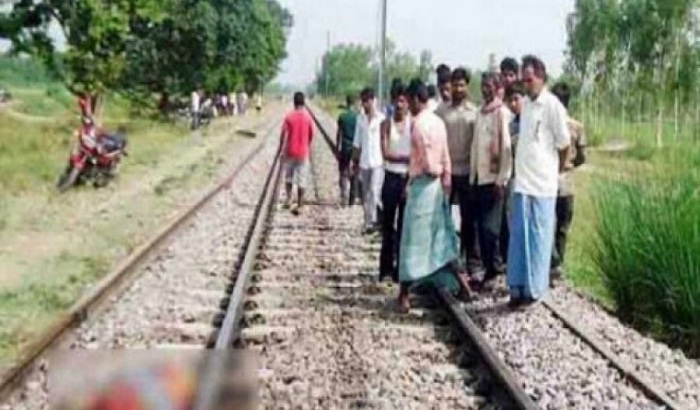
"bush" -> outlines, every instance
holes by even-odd
[[[700,354],[700,180],[697,169],[690,168],[697,159],[697,149],[694,154],[686,156],[682,163],[686,166],[673,172],[657,165],[649,174],[632,181],[606,181],[596,187],[594,200],[597,212],[596,239],[593,249],[593,261],[617,307],[621,318],[670,342],[687,348],[693,354]]]

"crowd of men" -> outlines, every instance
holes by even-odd
[[[468,91],[471,78],[470,72],[463,68],[451,69],[444,64],[437,67],[437,85],[427,85],[417,78],[406,85],[400,80],[394,80],[390,90],[391,103],[383,109],[377,107],[374,91],[370,87],[361,91],[359,101],[353,96],[347,97],[347,108],[338,118],[337,149],[342,205],[353,205],[359,199],[363,205],[365,234],[382,233],[379,276],[400,283],[398,305],[402,311],[409,309],[409,289],[427,284],[446,287],[468,298],[474,290],[488,289],[498,276],[505,273],[512,308],[531,305],[543,297],[550,285],[550,280],[561,277],[568,230],[573,218],[573,170],[585,162],[583,126],[568,115],[569,85],[559,82],[548,90],[546,65],[536,56],[525,56],[520,63],[512,58],[503,59],[499,72],[485,72],[481,79],[481,102],[479,106],[472,102]],[[303,94],[296,93],[294,110],[285,121],[280,142],[287,147],[287,197],[289,202],[294,184],[300,187],[296,212],[301,209],[309,146],[313,133],[312,121],[304,112]],[[460,220],[458,237],[451,209],[453,203],[458,207]]]

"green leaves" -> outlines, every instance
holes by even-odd
[[[71,91],[98,94],[111,90],[145,94],[156,92],[187,93],[200,84],[231,90],[236,87],[244,87],[250,92],[257,90],[277,73],[279,63],[285,55],[286,35],[293,23],[292,15],[275,0],[164,0],[19,0],[8,14],[0,15],[0,37],[10,39],[15,52],[30,54],[40,58],[61,77]],[[48,33],[52,23],[60,27],[67,44],[67,51],[59,53]],[[59,54],[64,63],[57,64]]]
[[[375,50],[369,47],[357,44],[339,44],[332,48],[324,57],[321,69],[316,78],[316,87],[322,94],[326,94],[326,79],[328,79],[327,95],[344,96],[354,93],[356,94],[363,88],[377,83],[379,70]],[[423,51],[420,56],[420,61],[413,55],[407,52],[398,52],[393,42],[388,40],[386,51],[386,69],[384,84],[389,85],[394,78],[400,78],[407,83],[411,78],[419,76],[426,81],[433,69],[432,64],[432,54],[428,51]]]

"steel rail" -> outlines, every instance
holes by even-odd
[[[124,260],[65,312],[59,316],[55,322],[21,353],[19,358],[14,365],[4,372],[0,381],[0,403],[6,401],[8,397],[26,377],[38,359],[43,356],[73,329],[77,327],[89,317],[91,313],[98,311],[100,306],[108,297],[116,295],[136,278],[135,272],[140,265],[146,261],[156,251],[177,231],[220,192],[228,188],[246,166],[261,153],[274,127],[265,128],[262,141],[256,146],[234,170],[187,208],[179,213],[159,231],[145,243],[138,247]]]
[[[507,393],[514,406],[522,410],[534,410],[539,408],[525,391],[515,375],[489,344],[483,333],[467,314],[460,304],[450,293],[443,289],[437,289],[436,292],[438,298],[453,318],[455,323],[476,349],[483,360],[503,388]],[[310,111],[319,129],[326,138],[326,140],[333,151],[336,152],[335,145],[331,142],[330,137],[316,115]]]
[[[579,323],[569,316],[554,302],[548,298],[544,298],[542,304],[571,331],[606,359],[616,369],[626,378],[640,389],[651,399],[671,410],[679,410],[683,408],[679,405],[664,392],[655,386],[653,383],[636,372],[633,367],[624,361],[618,356],[604,346],[601,342]]]
[[[251,277],[255,268],[255,263],[260,250],[260,246],[264,239],[265,225],[271,214],[273,206],[277,199],[282,171],[282,154],[280,146],[265,183],[265,187],[256,207],[247,238],[243,258],[238,271],[235,275],[235,283],[220,329],[213,347],[214,351],[227,351],[232,349],[234,343],[239,336],[245,301]],[[225,372],[226,362],[225,358],[213,353],[205,362],[198,385],[194,406],[194,410],[212,410],[216,409],[220,393],[218,389],[222,376]],[[331,150],[335,153],[335,146],[311,109],[307,108],[319,131]]]
[[[453,318],[464,335],[468,338],[492,373],[506,392],[515,407],[522,410],[535,410],[539,408],[522,387],[522,384],[511,370],[509,366],[500,358],[483,333],[466,312],[458,301],[445,289],[439,288],[435,291],[443,305]]]

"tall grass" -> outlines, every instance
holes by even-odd
[[[621,318],[673,344],[687,348],[694,355],[700,354],[700,174],[697,167],[700,162],[700,149],[688,146],[686,149],[666,152],[655,161],[651,170],[628,180],[603,181],[594,188],[594,201],[597,213],[596,236],[593,247],[593,261],[616,305]]]

